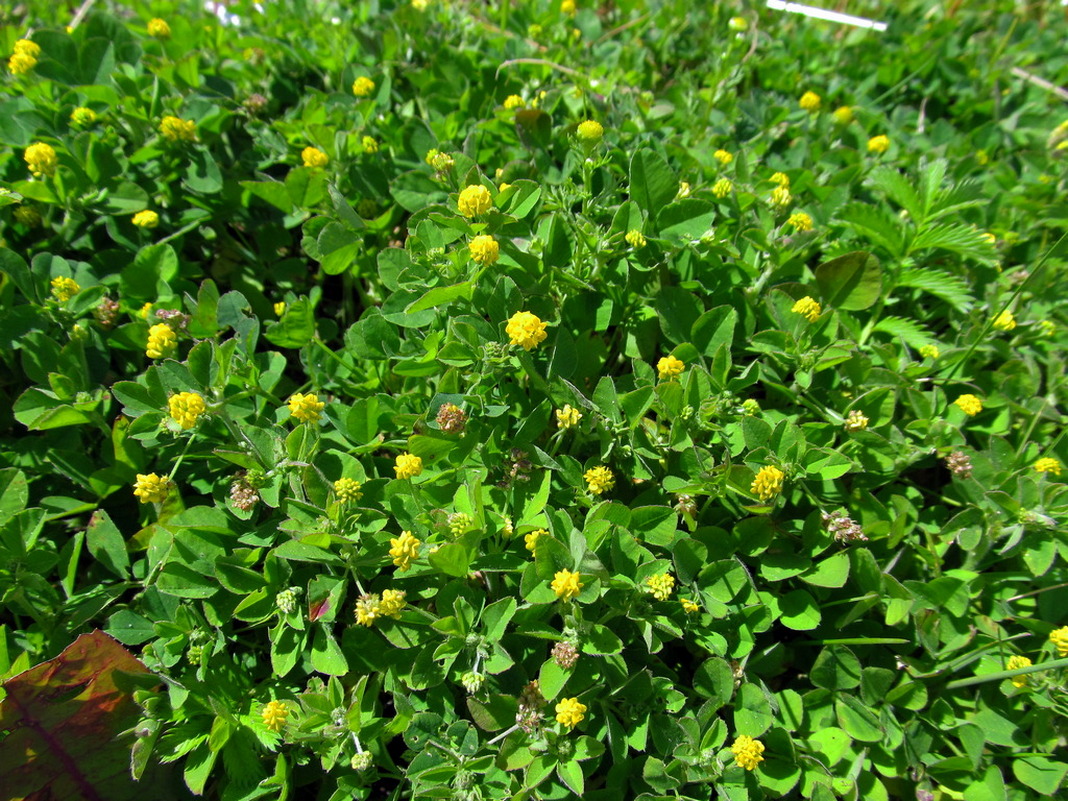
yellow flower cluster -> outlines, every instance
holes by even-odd
[[[425,162],[437,171],[442,173],[446,172],[454,166],[454,159],[449,155],[441,152],[436,149],[432,149],[426,154]]]
[[[761,468],[757,473],[750,487],[750,492],[755,495],[762,501],[769,501],[778,495],[782,490],[785,473],[775,466],[768,465]]]
[[[754,770],[764,759],[763,755],[765,748],[761,742],[748,735],[740,735],[734,742],[731,747],[737,765],[748,771]]]
[[[309,146],[304,149],[301,154],[304,167],[310,168],[321,168],[326,166],[329,162],[329,158],[326,153],[314,147]]]
[[[352,86],[352,91],[355,96],[359,98],[368,98],[374,90],[376,86],[373,80],[365,76],[361,76],[356,78]]]
[[[854,118],[854,113],[852,107],[848,106],[841,106],[832,113],[834,120],[837,124],[844,126],[850,124]]]
[[[799,232],[803,232],[810,231],[813,227],[813,222],[811,217],[807,214],[803,212],[796,212],[788,218],[787,223]]]
[[[648,242],[640,230],[635,229],[627,232],[625,236],[626,242],[636,249],[644,247]]]
[[[172,115],[168,115],[163,118],[160,125],[160,132],[164,138],[171,142],[188,141],[194,141],[196,137],[196,125],[194,121],[182,119]]]
[[[583,416],[581,412],[569,404],[565,404],[563,408],[556,410],[555,414],[558,428],[563,429],[567,429],[577,425]]]
[[[964,413],[970,416],[974,416],[978,414],[982,411],[983,407],[982,400],[973,394],[963,394],[954,402]]]
[[[919,352],[920,356],[924,358],[937,359],[940,355],[940,350],[935,344],[927,344],[920,347]]]
[[[799,101],[800,107],[807,112],[812,113],[817,112],[821,106],[821,97],[817,94],[811,91],[806,91],[801,97]]]
[[[27,147],[24,153],[24,158],[32,174],[36,177],[50,177],[54,175],[58,166],[58,160],[56,152],[50,145],[38,142]]]
[[[588,709],[588,707],[580,702],[577,697],[563,699],[555,705],[556,721],[569,729],[573,728],[583,720]]]
[[[1012,331],[1017,325],[1016,321],[1012,312],[1006,309],[999,313],[994,319],[992,324],[995,329],[1002,331]]]
[[[547,338],[546,328],[547,324],[531,312],[521,311],[512,315],[506,326],[506,331],[512,345],[519,345],[528,351],[535,347]]]
[[[890,139],[885,135],[878,135],[869,139],[867,146],[868,151],[877,154],[883,154],[890,148]]]
[[[464,188],[460,193],[457,202],[460,213],[467,218],[472,218],[484,214],[489,211],[492,206],[492,198],[488,189],[479,183]]]
[[[589,491],[595,495],[600,495],[614,487],[615,481],[614,477],[610,469],[604,465],[600,465],[586,471],[584,477],[587,483]]]
[[[667,600],[673,592],[675,582],[675,578],[669,573],[666,572],[662,574],[651,576],[645,581],[648,589],[655,599],[662,601]]]
[[[1048,457],[1043,457],[1036,461],[1033,468],[1036,472],[1043,473],[1051,473],[1058,476],[1062,473],[1062,465],[1056,458]]]
[[[1068,656],[1068,626],[1065,626],[1051,632],[1049,638],[1057,650],[1058,656],[1063,657]]]
[[[544,535],[548,536],[548,531],[544,529],[535,529],[525,535],[524,542],[526,549],[532,553],[535,552],[536,545],[540,537]]]
[[[40,54],[41,50],[40,46],[28,39],[21,39],[15,42],[13,55],[9,58],[8,67],[10,72],[15,75],[24,74],[37,65],[37,58]]]
[[[680,601],[684,611],[688,614],[694,614],[700,611],[700,605],[690,599],[685,598],[681,598]]]
[[[822,311],[820,304],[810,296],[806,296],[796,301],[792,307],[791,311],[804,317],[810,322],[817,321]]]
[[[170,397],[168,401],[169,413],[172,419],[184,430],[192,429],[196,424],[200,416],[206,412],[206,404],[202,396],[194,392],[181,392]]]
[[[723,149],[718,149],[713,154],[714,158],[723,166],[729,165],[734,159],[733,155],[729,152]]]
[[[788,188],[780,185],[773,190],[769,198],[770,205],[780,209],[788,207],[792,201],[792,196]]]
[[[62,276],[51,279],[51,291],[53,296],[60,302],[65,302],[79,292],[81,288],[79,284],[71,278]]]
[[[551,588],[559,599],[566,601],[578,596],[583,586],[579,573],[566,570],[562,570],[555,573],[554,579],[551,583]]]
[[[578,140],[584,144],[592,146],[600,142],[604,134],[604,128],[599,122],[591,120],[586,120],[579,124],[576,129],[576,136]]]
[[[400,617],[400,612],[408,605],[405,599],[406,591],[388,589],[383,591],[381,600],[378,609],[378,615],[391,617],[395,619]]]
[[[160,39],[169,39],[171,35],[171,30],[168,23],[164,20],[160,18],[154,18],[149,21],[147,25],[147,31],[150,36]]]
[[[864,430],[869,426],[869,419],[861,411],[853,409],[849,412],[845,420],[844,427],[847,432],[854,432]]]
[[[325,407],[325,403],[318,400],[317,394],[312,393],[306,394],[296,393],[288,399],[288,406],[292,417],[302,423],[317,424],[322,411]]]
[[[177,347],[177,337],[174,331],[165,323],[158,323],[150,327],[146,349],[146,356],[153,359],[160,359],[173,354]]]
[[[499,244],[495,238],[490,235],[483,234],[477,236],[472,239],[469,245],[472,260],[483,265],[491,265],[498,261],[499,255]]]
[[[361,486],[360,482],[350,478],[344,477],[337,480],[333,483],[333,489],[338,502],[342,504],[346,504],[354,502],[358,500],[362,497]]]
[[[713,184],[712,189],[713,194],[718,198],[722,199],[731,194],[733,190],[733,184],[728,178],[721,178]]]
[[[685,367],[685,363],[671,354],[658,360],[657,366],[658,374],[661,379],[672,378],[682,373]]]
[[[159,216],[157,212],[150,210],[142,210],[134,215],[131,221],[134,226],[150,229],[157,227],[159,223]]]
[[[384,591],[380,597],[377,593],[363,595],[356,601],[355,612],[356,620],[359,625],[370,627],[379,618],[388,616],[398,618],[403,608],[407,605],[404,591],[388,589]]]
[[[780,171],[773,174],[770,179],[771,182],[788,189],[791,184],[789,176],[785,173]]]
[[[1031,659],[1027,657],[1019,655],[1013,655],[1007,661],[1006,666],[1006,670],[1016,670],[1026,667],[1030,667],[1033,663]],[[1024,674],[1013,677],[1010,679],[1013,685],[1018,688],[1025,688],[1028,684],[1028,676]]]
[[[504,109],[511,110],[519,108],[523,108],[525,104],[523,98],[519,95],[514,94],[510,95],[504,100],[503,105]]]
[[[98,118],[95,111],[87,107],[77,107],[72,112],[70,116],[70,122],[72,126],[82,128],[87,128],[95,124]]]
[[[370,155],[377,153],[379,150],[379,141],[368,135],[362,137],[361,143],[364,153]]]
[[[169,478],[160,476],[154,473],[148,474],[137,474],[134,489],[134,495],[139,499],[140,503],[161,503],[166,500],[173,486]]]
[[[390,542],[392,547],[389,552],[395,566],[402,572],[409,570],[412,562],[418,558],[420,550],[421,541],[413,535],[411,531],[404,530],[398,538],[391,538]]]
[[[289,708],[284,702],[276,700],[272,700],[263,707],[261,714],[264,725],[270,730],[274,732],[280,732],[286,724],[289,714]]]
[[[562,13],[569,16],[574,16],[577,12],[575,0],[562,0],[560,7]]]
[[[397,479],[408,479],[420,475],[423,471],[423,463],[421,457],[408,453],[404,453],[396,457],[394,470]]]

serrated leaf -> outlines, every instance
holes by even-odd
[[[897,281],[899,287],[908,287],[922,290],[943,299],[959,311],[968,312],[972,306],[972,297],[967,283],[963,280],[950,274],[936,270],[916,268],[911,268],[902,272]]]
[[[822,296],[832,308],[847,310],[861,310],[871,307],[878,299],[882,290],[882,278],[880,261],[873,255],[864,251],[855,251],[823,263],[816,268],[815,275]]]
[[[894,316],[888,316],[879,320],[874,330],[890,334],[903,340],[911,347],[918,348],[931,343],[932,339],[925,329],[919,324],[914,321]]]
[[[886,209],[861,203],[853,203],[846,206],[837,214],[836,219],[852,228],[857,235],[869,239],[872,243],[884,248],[893,255],[900,256],[903,249],[903,227],[901,222]]]
[[[990,263],[996,261],[997,254],[994,248],[984,237],[982,233],[972,226],[963,224],[946,224],[927,227],[914,237],[908,249],[909,254],[924,249],[932,249],[936,248],[950,251],[975,260]]]
[[[870,180],[887,194],[893,201],[906,210],[914,221],[918,224],[922,224],[925,217],[925,210],[920,198],[907,178],[896,169],[884,165],[876,168],[870,173]]]

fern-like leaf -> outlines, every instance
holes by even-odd
[[[950,274],[936,270],[917,268],[904,270],[897,280],[898,286],[919,289],[943,299],[957,310],[966,313],[972,306],[973,300],[966,282],[959,278]]]
[[[852,228],[858,235],[882,247],[895,257],[902,256],[904,241],[901,221],[896,218],[883,208],[860,203],[850,203],[837,214],[836,219]]]
[[[901,339],[910,346],[917,349],[932,342],[932,338],[923,326],[912,320],[894,316],[888,316],[881,319],[875,326],[875,330],[882,332]]]
[[[958,211],[984,204],[986,200],[983,194],[981,185],[977,181],[967,180],[945,189],[940,190],[937,194],[928,215],[928,222],[932,223],[936,220]]]
[[[981,232],[972,226],[963,224],[945,224],[929,226],[920,231],[911,242],[908,253],[926,249],[944,249],[981,262],[990,263],[996,261],[997,254],[991,243],[986,240]]]
[[[912,219],[918,225],[923,224],[925,216],[924,206],[909,180],[897,170],[886,166],[880,166],[871,171],[870,180],[896,203],[907,211]]]

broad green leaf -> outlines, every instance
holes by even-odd
[[[678,182],[675,175],[662,156],[646,147],[636,150],[630,162],[630,197],[651,217],[655,217],[663,207],[673,199],[678,191]]]
[[[853,311],[867,309],[877,301],[882,291],[882,274],[880,262],[873,254],[863,251],[855,251],[823,263],[816,268],[815,275],[821,296],[830,308]]]

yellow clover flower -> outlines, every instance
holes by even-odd
[[[137,474],[134,489],[134,495],[139,499],[140,503],[161,503],[166,500],[173,486],[169,478],[160,476],[154,473],[148,474]]]
[[[377,610],[378,616],[388,616],[394,618],[399,618],[400,613],[407,604],[405,597],[407,592],[400,590],[388,589],[383,591]]]
[[[1013,655],[1007,661],[1006,666],[1006,670],[1016,670],[1026,667],[1030,667],[1033,663],[1031,659],[1025,656],[1017,655]],[[1015,687],[1022,688],[1028,686],[1028,674],[1023,674],[1011,678],[1010,680]]]
[[[149,229],[157,227],[159,223],[159,216],[157,212],[150,210],[142,210],[134,215],[131,221],[134,226]]]
[[[492,198],[488,189],[479,183],[464,188],[460,193],[457,202],[460,213],[467,218],[472,218],[484,214],[489,211],[492,206]]]
[[[24,153],[24,158],[32,174],[36,177],[50,177],[54,175],[58,166],[58,159],[55,150],[50,145],[38,142],[27,147]]]
[[[569,729],[573,729],[577,725],[583,720],[588,709],[588,707],[580,702],[577,697],[563,699],[555,705],[556,721]]]
[[[761,468],[757,473],[750,487],[750,492],[755,495],[762,501],[769,501],[782,492],[785,473],[777,467],[769,465]]]
[[[263,707],[261,714],[264,725],[270,730],[274,732],[280,732],[286,724],[289,713],[289,708],[284,702],[276,700],[272,700]]]
[[[355,607],[355,615],[357,624],[370,627],[379,616],[381,600],[379,594],[373,593],[363,595],[358,598]]]
[[[164,20],[160,18],[154,18],[149,21],[147,25],[147,31],[150,36],[159,39],[169,39],[171,35],[171,30],[168,23]]]
[[[565,404],[563,408],[556,410],[555,414],[558,428],[563,429],[567,429],[577,425],[583,416],[581,412],[569,404]]]
[[[851,432],[865,430],[869,424],[869,419],[863,413],[858,410],[851,410],[848,414],[845,420],[844,427],[846,431]]]
[[[304,166],[308,168],[321,168],[326,166],[329,162],[329,158],[326,153],[314,147],[306,147],[301,154]]]
[[[662,574],[651,576],[645,581],[648,589],[655,599],[662,601],[667,600],[673,592],[675,582],[675,578],[669,573],[666,572]]]
[[[700,612],[700,605],[692,600],[685,598],[681,598],[680,602],[685,613],[690,614],[694,614]]]
[[[338,502],[342,504],[346,504],[354,502],[358,500],[362,497],[361,486],[360,482],[350,478],[344,477],[337,480],[333,483],[333,489]]]
[[[599,122],[591,120],[586,120],[579,124],[576,129],[576,137],[582,143],[589,146],[593,146],[600,142],[604,134],[604,128]]]
[[[317,424],[322,411],[325,407],[325,403],[318,400],[317,394],[311,393],[306,394],[296,393],[289,398],[287,404],[293,418],[302,423]]]
[[[184,430],[193,428],[200,416],[206,412],[206,404],[202,396],[194,392],[182,392],[169,397],[168,406],[170,417]]]
[[[481,265],[491,265],[498,261],[499,255],[499,244],[495,238],[491,235],[482,234],[477,236],[472,239],[469,245],[472,260]]]
[[[1068,625],[1051,632],[1049,638],[1056,648],[1059,656],[1064,657],[1068,656]]]
[[[810,296],[806,296],[795,302],[792,307],[791,311],[802,316],[810,322],[816,322],[822,312],[821,305]]]
[[[785,173],[780,171],[775,173],[771,176],[770,181],[781,187],[789,188],[791,184],[789,176]]]
[[[513,94],[510,95],[504,100],[503,105],[504,109],[511,110],[524,107],[525,104],[523,98],[519,95]]]
[[[146,349],[146,356],[153,359],[159,359],[173,354],[177,347],[177,337],[174,331],[165,323],[157,323],[150,328]]]
[[[87,128],[95,124],[98,118],[96,113],[93,109],[86,107],[77,107],[72,112],[70,116],[70,122],[72,126],[82,128]]]
[[[660,359],[657,364],[658,375],[661,379],[672,378],[682,373],[685,367],[685,363],[681,360],[672,355],[669,355]]]
[[[731,747],[737,765],[748,771],[754,770],[764,759],[763,755],[765,748],[761,742],[748,735],[742,735],[737,737]]]
[[[519,345],[528,351],[537,346],[547,338],[546,328],[547,324],[531,312],[521,311],[512,315],[506,326],[506,331],[512,345]]]
[[[79,284],[71,278],[62,276],[51,279],[51,291],[53,296],[60,302],[65,302],[79,292],[81,288]]]
[[[954,402],[963,412],[969,416],[974,416],[981,412],[983,408],[982,400],[973,394],[963,394]]]
[[[8,65],[9,71],[14,75],[19,75],[26,74],[35,67],[37,63],[37,59],[30,55],[16,52],[9,58]]]
[[[610,469],[604,465],[600,465],[585,471],[584,478],[587,483],[589,491],[595,495],[600,495],[614,487],[615,479]]]
[[[1062,465],[1056,458],[1048,457],[1044,457],[1037,460],[1032,468],[1037,472],[1042,473],[1051,473],[1058,476],[1062,473]]]
[[[355,96],[359,98],[368,98],[375,89],[375,82],[366,76],[361,76],[356,78],[352,86],[352,91]]]
[[[780,209],[786,208],[792,201],[792,196],[788,188],[780,185],[773,190],[769,198],[770,205]]]
[[[562,0],[560,7],[560,11],[564,14],[570,16],[574,16],[577,12],[575,0]]]
[[[714,158],[723,166],[729,165],[734,159],[733,155],[729,152],[723,149],[718,149],[713,154]]]
[[[186,141],[191,142],[195,140],[196,136],[196,125],[194,121],[182,119],[172,115],[168,115],[163,118],[160,125],[160,132],[164,138],[171,142],[175,142]]]
[[[869,139],[867,146],[868,151],[877,154],[883,154],[890,148],[890,139],[885,135],[878,135]]]
[[[421,457],[416,456],[409,453],[404,453],[396,457],[394,469],[397,479],[408,479],[420,475],[423,471],[423,463]]]
[[[924,358],[937,359],[940,355],[940,350],[935,344],[927,344],[920,347],[919,352],[920,356]]]
[[[559,599],[564,600],[569,600],[578,596],[583,586],[579,573],[566,570],[562,570],[555,573],[554,579],[551,583],[551,588]]]
[[[391,538],[390,542],[392,547],[388,552],[395,566],[402,572],[409,570],[412,562],[418,558],[420,551],[421,541],[413,535],[411,531],[404,530],[398,538]]]
[[[841,106],[832,113],[833,118],[836,123],[843,126],[848,125],[854,120],[854,113],[852,107],[848,106]]]
[[[548,531],[544,529],[536,529],[525,535],[524,540],[525,548],[533,554],[535,551],[536,545],[540,537],[544,535],[548,536]]]
[[[41,54],[41,49],[39,45],[31,40],[27,39],[19,39],[14,43],[13,52],[16,54],[26,55],[36,59]]]
[[[641,231],[635,229],[627,232],[625,236],[626,242],[636,249],[644,247],[647,243],[647,241]]]
[[[728,178],[721,178],[712,185],[712,192],[717,198],[722,199],[729,195],[733,192],[733,184]]]
[[[376,139],[368,135],[362,137],[361,143],[364,153],[370,155],[377,153],[379,150],[379,144]]]
[[[806,91],[801,97],[799,101],[800,107],[807,112],[814,113],[820,109],[821,105],[821,97],[817,94],[811,91]]]
[[[812,230],[813,226],[812,218],[807,214],[803,212],[796,212],[788,218],[787,223],[793,227],[797,232],[806,232]]]
[[[1013,313],[1007,309],[1004,310],[995,317],[992,324],[995,329],[1002,331],[1012,331],[1017,325]]]
[[[272,308],[276,316],[281,317],[285,312],[287,308],[287,305],[285,301],[279,301],[274,303]]]

